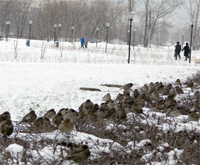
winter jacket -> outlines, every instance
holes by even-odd
[[[181,49],[181,45],[178,45],[178,43],[175,47],[175,53],[180,53]]]
[[[84,46],[85,39],[83,38],[81,38],[81,46]]]
[[[186,56],[190,53],[190,49],[188,45],[184,46],[185,47],[181,50],[183,51],[184,49],[184,56]]]

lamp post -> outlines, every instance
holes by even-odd
[[[192,46],[193,32],[193,28],[194,26],[192,21],[191,24],[191,29],[190,42],[190,50],[189,63],[191,62],[191,56],[192,50]]]
[[[96,46],[97,48],[98,36],[99,28],[96,28]]]
[[[8,41],[9,28],[10,22],[8,20],[6,23],[6,41]]]
[[[59,24],[58,23],[59,31],[59,39],[61,42],[61,26],[63,25]]]
[[[109,23],[106,23],[106,43],[105,52],[107,52],[107,48],[108,38],[108,29],[110,25]]]
[[[128,63],[130,63],[130,53],[131,39],[131,33],[132,23],[133,19],[132,16],[130,16],[129,21],[129,29],[130,27],[129,32],[129,43],[128,56]]]
[[[56,39],[56,34],[57,24],[54,24],[54,42],[56,42],[57,38]]]
[[[29,23],[29,42],[28,46],[30,46],[31,33],[32,24],[32,20],[30,20]]]
[[[72,26],[71,29],[71,41],[73,44],[74,36],[73,37],[74,33],[73,35],[74,31],[74,26]]]

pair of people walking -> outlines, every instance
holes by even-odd
[[[187,44],[183,47],[182,51],[184,51],[185,61],[187,61],[187,60],[190,56],[189,57],[190,53],[190,49],[188,43],[185,43]],[[180,60],[181,59],[180,54],[181,48],[181,46],[178,41],[177,44],[175,46],[175,53],[174,56],[176,61],[178,56]]]
[[[82,36],[81,41],[81,48],[87,48],[88,42],[84,37],[85,36]]]

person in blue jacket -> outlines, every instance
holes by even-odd
[[[82,35],[81,42],[81,48],[84,48],[84,44],[85,40],[83,36]]]

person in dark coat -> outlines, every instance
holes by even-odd
[[[188,43],[187,42],[185,47],[184,45],[184,48],[181,50],[184,51],[185,60],[186,62],[188,57],[189,59],[190,49],[188,45]]]
[[[85,48],[84,47],[85,40],[83,36],[82,35],[81,42],[81,48]]]
[[[180,60],[181,57],[180,56],[181,46],[178,41],[177,44],[175,47],[175,53],[174,57],[175,55],[175,60],[177,60],[177,56],[178,56]]]

